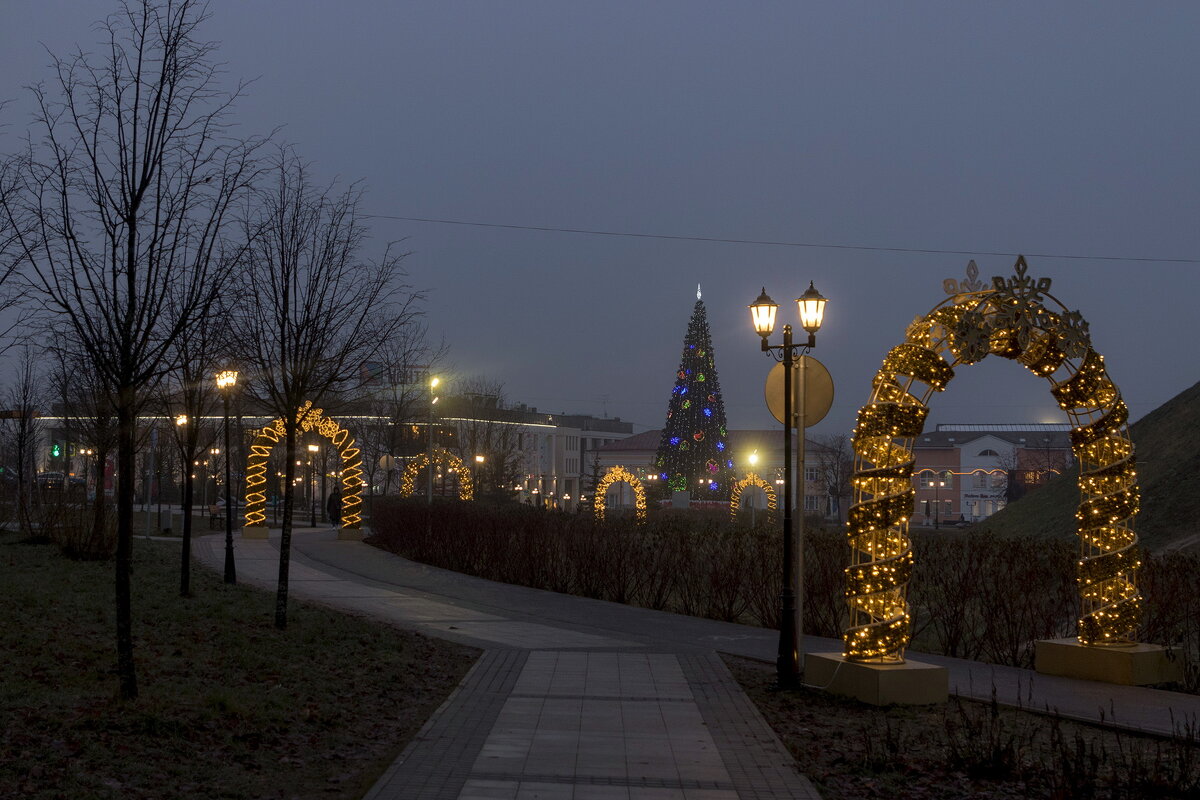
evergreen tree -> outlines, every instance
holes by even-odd
[[[660,478],[670,491],[690,491],[695,498],[705,500],[728,500],[734,473],[727,442],[726,419],[705,308],[698,287],[697,298],[684,341],[682,355],[668,407],[667,417],[655,460]]]

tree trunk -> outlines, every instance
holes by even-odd
[[[284,509],[280,541],[280,559],[277,589],[275,627],[282,630],[287,628],[288,576],[292,527],[294,492],[294,482],[297,436],[294,411],[290,420],[285,422],[286,428],[285,445],[286,457],[284,473]]]
[[[127,701],[137,699],[138,692],[133,655],[131,602],[131,583],[135,432],[134,387],[127,385],[120,388],[118,398],[118,472],[117,495],[117,535],[115,565],[117,664],[120,698]]]

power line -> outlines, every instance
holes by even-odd
[[[677,235],[511,224],[379,214],[365,214],[367,218],[474,227],[562,233],[585,235],[734,244],[902,253],[975,256],[998,256],[1015,257],[1021,254],[1014,252],[979,251],[924,248],[915,248],[746,239]],[[1200,264],[1200,258],[1166,258],[1123,256],[1108,256],[1025,252],[1027,258],[1047,258],[1098,261],[1189,264]]]

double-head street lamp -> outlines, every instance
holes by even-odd
[[[233,497],[230,464],[230,436],[229,421],[230,395],[237,382],[238,370],[224,370],[216,374],[216,384],[223,397],[225,466],[225,497],[226,539],[224,573],[224,582],[231,584],[236,583],[236,571],[233,550]]]
[[[782,345],[770,345],[768,339],[774,331],[778,305],[763,291],[750,308],[754,330],[761,338],[761,350],[782,362],[784,399],[783,532],[784,541],[780,628],[777,663],[777,680],[780,688],[794,688],[800,683],[799,644],[802,636],[803,570],[803,505],[804,489],[803,474],[800,475],[800,523],[796,546],[793,540],[791,431],[796,422],[793,404],[792,371],[799,355],[815,346],[815,337],[822,324],[826,301],[810,281],[810,286],[797,301],[801,325],[808,334],[807,341],[793,343],[791,324],[784,324]],[[802,372],[800,380],[799,438],[800,468],[803,472],[804,420],[804,381]],[[796,563],[796,552],[801,556],[799,569]]]

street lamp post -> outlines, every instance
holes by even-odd
[[[320,449],[318,445],[310,444],[306,447],[309,453],[309,476],[310,512],[310,526],[316,528],[316,492],[315,469],[316,454]]]
[[[233,501],[231,489],[229,408],[230,408],[230,394],[237,382],[238,374],[237,370],[224,370],[216,374],[216,382],[223,399],[223,415],[225,462],[225,511],[226,535],[224,573],[224,582],[230,584],[236,583],[236,571],[233,550]]]
[[[429,402],[427,431],[428,435],[427,456],[427,505],[432,506],[434,469],[433,458],[433,416],[434,406],[439,398],[432,393],[440,382],[439,377],[433,377],[429,383],[430,400]]]
[[[935,530],[940,530],[940,488],[945,485],[944,476],[940,473],[935,473],[936,479],[934,480],[935,496],[934,518],[935,526]]]
[[[782,688],[793,688],[799,685],[801,669],[798,648],[802,640],[803,564],[797,569],[796,550],[803,551],[803,448],[798,448],[801,459],[800,523],[797,539],[793,542],[792,496],[792,454],[791,431],[796,422],[793,406],[792,371],[797,356],[814,347],[816,334],[822,324],[826,301],[810,281],[810,286],[797,301],[802,326],[808,334],[807,341],[793,343],[791,324],[783,326],[783,345],[770,345],[767,340],[773,332],[778,305],[763,291],[750,307],[754,330],[761,338],[761,350],[782,362],[784,383],[783,548],[783,558],[780,631],[777,662],[777,683]],[[804,436],[804,385],[802,372],[800,385],[799,434],[802,446]]]
[[[479,474],[485,461],[485,456],[481,454],[476,454],[474,457],[475,467],[473,480],[475,484],[474,489],[476,499],[478,499],[480,491]]]

